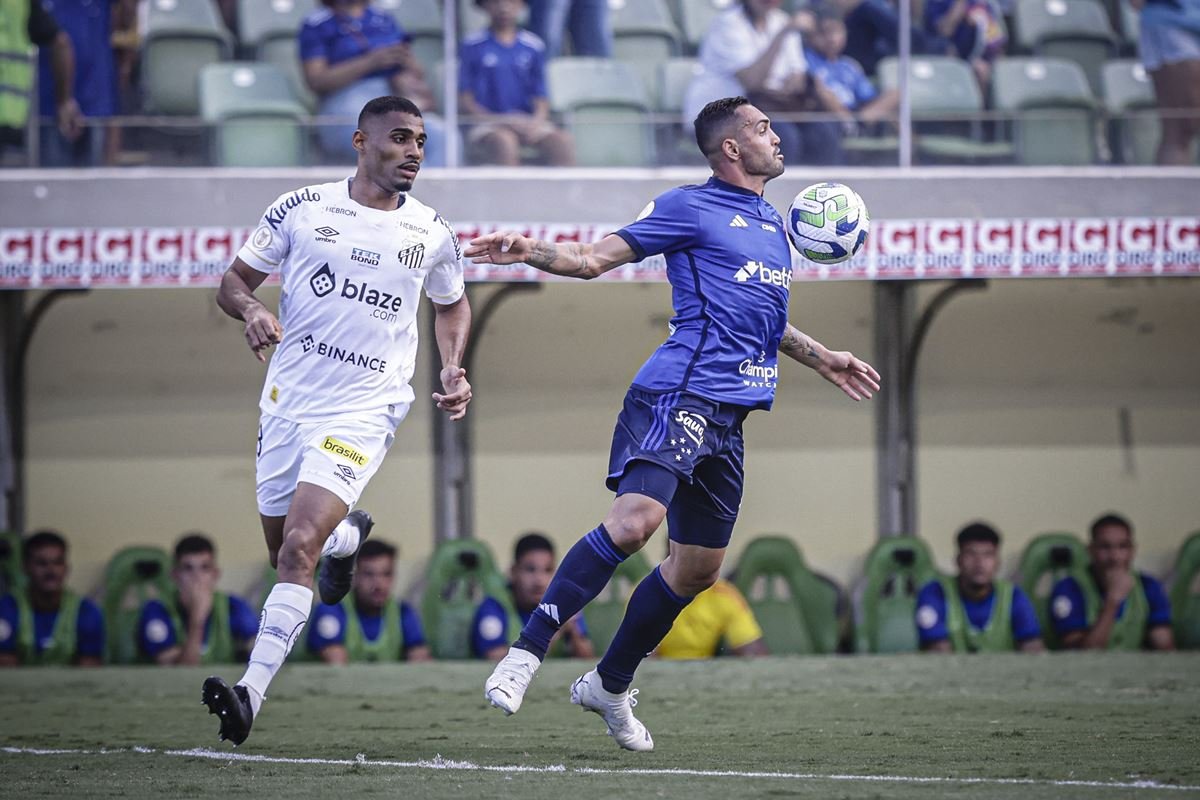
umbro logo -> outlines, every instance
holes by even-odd
[[[557,605],[554,604],[540,603],[537,608],[548,616],[557,624],[561,624],[558,611]]]
[[[352,480],[356,479],[356,475],[352,468],[346,465],[342,464],[337,464],[338,468],[341,473]]]
[[[729,223],[729,227],[742,228],[748,228],[749,226],[747,222],[742,218],[740,214],[735,214],[731,222]]]
[[[340,232],[333,228],[328,226],[324,226],[315,229],[315,232],[318,234],[317,241],[328,242],[334,242],[333,237],[339,236]]]

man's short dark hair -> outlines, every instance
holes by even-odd
[[[386,541],[378,539],[369,539],[362,544],[357,555],[357,560],[367,559],[384,556],[395,559],[397,552],[397,548]]]
[[[404,97],[389,95],[373,98],[365,104],[360,113],[357,123],[357,128],[362,129],[366,120],[371,117],[375,117],[394,112],[406,113],[418,117],[422,117],[421,111],[412,101]]]
[[[29,562],[34,552],[46,547],[57,547],[62,549],[65,555],[68,547],[66,540],[59,532],[48,529],[41,529],[28,536],[23,542],[22,547],[23,562]]]
[[[530,532],[519,538],[514,547],[514,562],[520,561],[524,555],[530,552],[543,551],[549,552],[553,557],[554,553],[554,548],[552,542],[543,534],[536,532]]]
[[[724,130],[728,123],[735,118],[736,110],[742,106],[750,104],[749,100],[743,96],[720,98],[707,104],[699,113],[694,122],[695,137],[700,150],[706,157],[715,152],[724,138]]]
[[[216,547],[210,538],[200,532],[193,532],[184,535],[176,544],[174,550],[174,559],[177,564],[183,556],[202,553],[212,553],[215,557]]]
[[[1129,532],[1131,539],[1133,535],[1133,528],[1130,522],[1124,517],[1118,514],[1109,512],[1096,519],[1091,525],[1090,530],[1090,540],[1093,541],[1097,538],[1099,530],[1104,527],[1117,526],[1125,528]]]
[[[957,535],[956,539],[959,550],[963,549],[966,544],[979,542],[992,544],[998,548],[1000,544],[1000,536],[994,528],[984,522],[974,522],[961,529]]]

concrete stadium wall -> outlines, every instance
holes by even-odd
[[[986,518],[1002,529],[1010,563],[1028,538],[1042,530],[1083,530],[1102,511],[1118,509],[1135,520],[1143,567],[1163,574],[1186,533],[1200,527],[1200,350],[1200,281],[1183,279],[1001,281],[950,304],[931,331],[919,372],[919,532],[930,541],[943,567],[951,567],[953,531],[969,519]],[[245,350],[237,323],[220,315],[207,289],[102,290],[58,304],[44,323],[30,352],[29,525],[60,527],[73,541],[76,584],[88,589],[115,548],[137,542],[171,543],[183,530],[205,529],[217,539],[229,589],[246,590],[264,562],[254,503],[252,454],[261,368]],[[506,561],[512,538],[528,528],[544,529],[565,547],[601,517],[610,499],[601,482],[612,424],[623,390],[641,360],[662,340],[671,307],[664,285],[553,284],[502,306],[480,347],[473,380],[477,533]],[[796,365],[787,364],[776,410],[748,421],[747,493],[731,556],[756,533],[782,532],[796,537],[813,565],[844,581],[853,577],[876,529],[872,407],[853,404]],[[1200,172],[917,172],[910,176],[846,170],[835,175],[801,175],[772,183],[769,198],[783,206],[802,185],[818,178],[844,179],[870,198],[874,217],[1196,214]],[[286,189],[335,177],[337,173],[11,173],[0,178],[3,226],[250,225],[268,202]],[[495,170],[455,177],[423,175],[418,194],[453,220],[618,222],[632,217],[658,190],[704,176],[695,172],[570,174],[554,179]],[[362,502],[380,518],[379,535],[400,543],[411,583],[432,543],[430,407],[419,402]],[[871,286],[864,283],[796,284],[791,318],[825,343],[871,357]],[[417,397],[428,397],[428,342],[417,370]],[[1122,440],[1121,413],[1132,422],[1132,439]],[[477,304],[492,289],[473,287]]]

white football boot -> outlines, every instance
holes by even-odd
[[[511,646],[503,659],[498,663],[485,683],[485,697],[493,706],[502,710],[507,715],[515,714],[521,706],[525,694],[541,663],[537,657],[528,651]]]
[[[608,732],[622,748],[633,751],[653,751],[653,740],[647,728],[633,716],[632,708],[637,705],[636,689],[616,694],[610,693],[603,688],[601,678],[594,669],[576,680],[571,686],[571,702],[602,716],[608,727]]]

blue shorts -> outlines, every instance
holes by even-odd
[[[652,392],[630,387],[615,428],[606,485],[619,496],[630,492],[649,496],[666,506],[669,535],[673,541],[713,548],[727,547],[740,506],[744,482],[744,446],[742,425],[750,407],[712,401],[686,392]]]
[[[1186,61],[1200,60],[1200,33],[1183,27],[1166,24],[1143,17],[1140,30],[1139,53],[1146,70],[1153,72],[1165,65]]]

